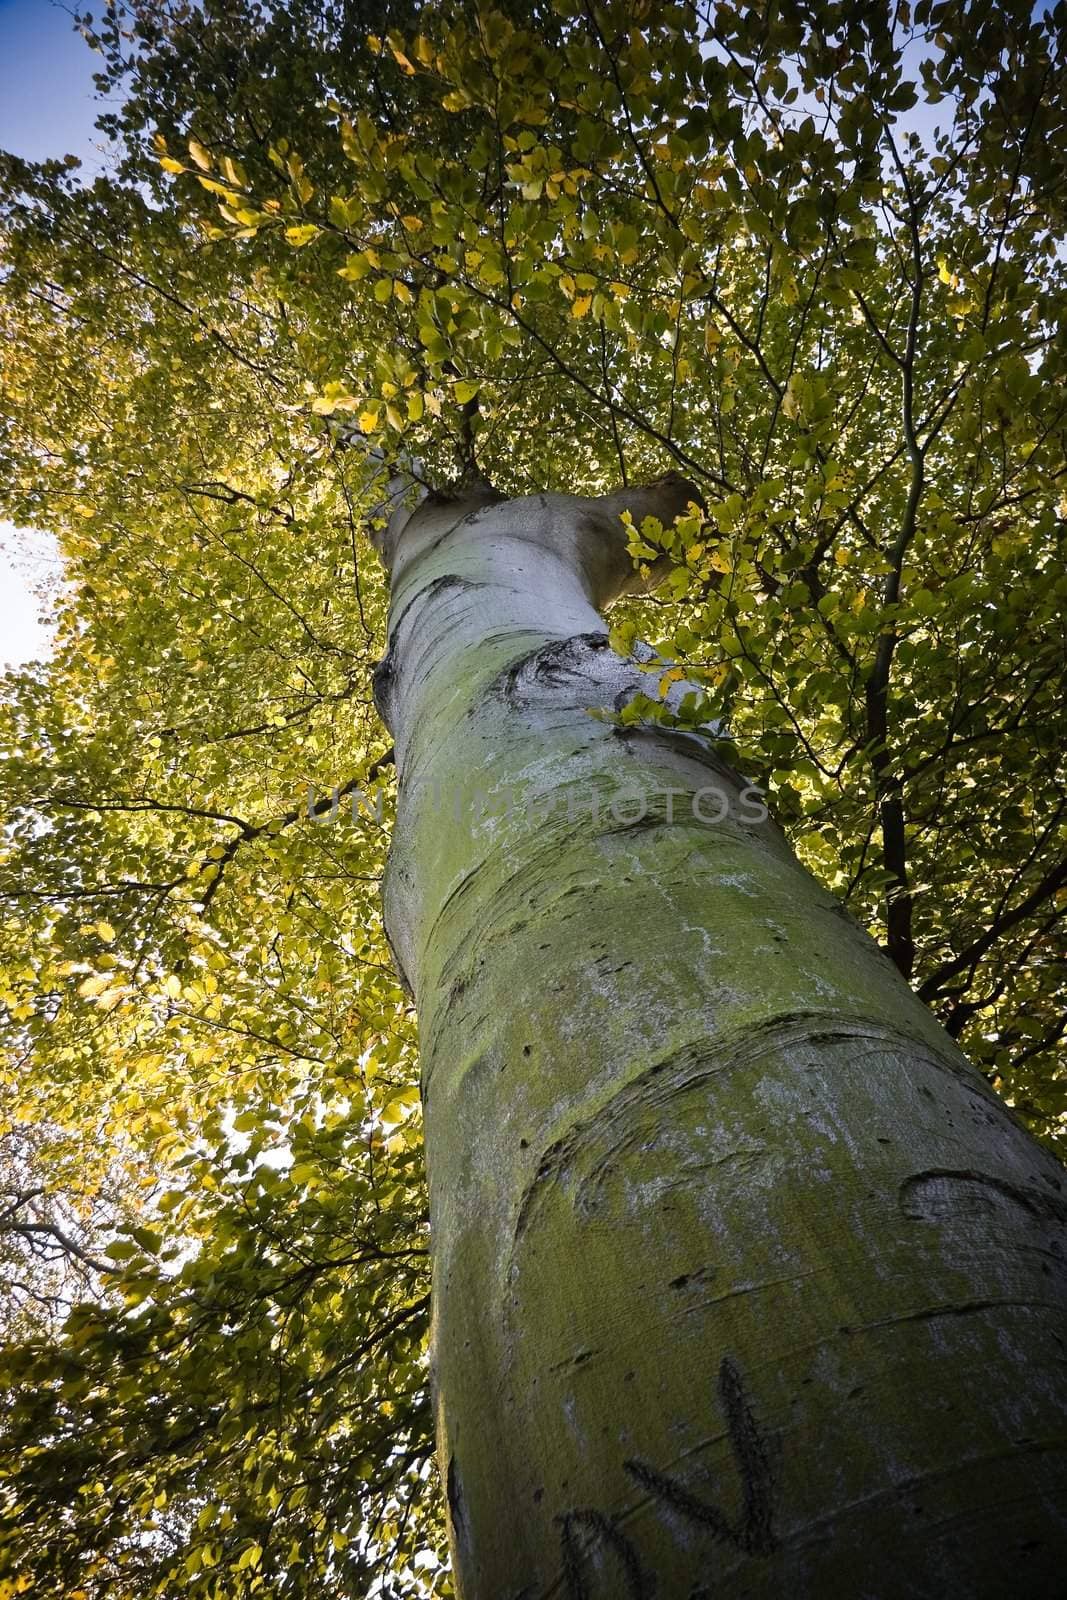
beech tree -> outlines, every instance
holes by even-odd
[[[67,564],[53,659],[7,677],[4,712],[2,1248],[8,1273],[0,1459],[0,1593],[54,1596],[629,1596],[1060,1593],[1065,1537],[1062,1112],[1062,754],[1064,137],[1062,15],[1005,4],[442,6],[143,2],[81,22],[101,56],[115,170],[87,188],[73,166],[4,160],[3,515],[59,534]]]

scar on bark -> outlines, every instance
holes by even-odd
[[[387,929],[383,929],[391,959],[402,990],[410,1000],[414,1001],[414,991],[413,986],[405,970],[393,941],[390,937]]]
[[[449,1458],[446,1476],[446,1495],[453,1536],[459,1553],[465,1557],[470,1549],[470,1527],[465,1500],[454,1451]]]
[[[524,654],[508,666],[491,687],[490,693],[495,693],[511,705],[522,705],[522,688],[529,682],[557,687],[569,676],[582,676],[582,658],[609,649],[609,639],[606,633],[590,632],[552,641]]]
[[[1002,1199],[1037,1218],[1060,1222],[1067,1221],[1067,1199],[1032,1187],[1017,1185],[995,1175],[971,1169],[931,1169],[910,1176],[901,1184],[898,1199],[902,1215],[910,1220],[940,1222],[955,1219],[964,1221],[980,1215],[993,1213]],[[1045,1180],[1056,1186],[1056,1180]]]
[[[750,781],[736,771],[719,751],[718,744],[729,742],[725,735],[717,731],[719,725],[710,725],[704,730],[633,724],[625,726],[615,726],[612,730],[613,736],[627,745],[635,745],[667,751],[676,756],[680,755],[710,770],[739,790]],[[616,698],[615,709],[620,712],[633,696],[627,691]]]
[[[554,1197],[573,1192],[581,1208],[584,1195],[632,1135],[634,1115],[650,1107],[656,1110],[674,1095],[690,1093],[716,1074],[756,1061],[769,1052],[807,1045],[813,1037],[875,1051],[884,1045],[893,1048],[902,1042],[939,1065],[945,1060],[903,1029],[870,1022],[868,1018],[837,1015],[812,1009],[780,1012],[757,1023],[734,1026],[712,1043],[699,1039],[681,1047],[671,1046],[647,1063],[636,1077],[616,1091],[592,1118],[577,1120],[545,1149],[520,1198],[513,1226],[509,1272],[517,1263],[516,1258],[525,1236]]]
[[[396,663],[392,646],[375,668],[372,675],[372,692],[375,705],[383,722],[387,727],[391,726],[389,716],[391,695],[394,683]]]
[[[395,681],[397,662],[397,642],[399,631],[408,613],[415,604],[421,604],[445,590],[457,587],[472,589],[485,587],[481,582],[463,577],[457,574],[442,574],[417,593],[401,611],[390,629],[386,653],[372,673],[372,689],[375,705],[383,721],[391,727],[391,696]]]
[[[714,1539],[751,1555],[765,1555],[777,1548],[773,1527],[774,1486],[768,1453],[747,1398],[739,1370],[729,1356],[724,1356],[719,1370],[718,1393],[742,1486],[742,1512],[734,1522],[718,1507],[699,1498],[677,1480],[634,1457],[623,1462],[624,1470],[649,1494],[688,1521],[707,1530]]]

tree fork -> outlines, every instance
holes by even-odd
[[[503,502],[484,489],[396,514],[380,541],[392,582],[390,645],[376,691],[397,745],[398,815],[384,898],[389,939],[418,1002],[434,1267],[433,1370],[442,1481],[446,1484],[457,1587],[465,1600],[751,1597],[1060,1596],[1067,1548],[1067,1200],[1061,1167],[1020,1128],[878,948],[798,863],[782,834],[710,742],[606,719],[648,679],[610,650],[599,609],[639,581],[627,557],[620,512],[671,520],[695,494],[674,476],[596,500],[548,494]]]

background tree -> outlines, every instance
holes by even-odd
[[[383,580],[365,539],[383,481],[362,440],[444,482],[479,466],[507,494],[549,487],[589,493],[679,468],[708,503],[703,527],[635,534],[636,560],[671,553],[669,589],[614,613],[616,643],[652,639],[646,720],[676,671],[707,691],[694,719],[727,715],[744,765],[761,776],[803,859],[853,908],[1031,1126],[1054,1137],[1066,1102],[1054,1051],[1065,1027],[1052,942],[1063,905],[1061,761],[1063,388],[1062,15],[1006,5],[759,10],[561,6],[376,14],[319,4],[259,9],[236,1],[195,10],[156,4],[113,9],[88,27],[121,94],[119,172],[85,190],[68,169],[5,162],[3,512],[61,533],[70,580],[54,662],[10,681],[5,716],[5,995],[12,1021],[5,1088],[4,1245],[22,1277],[4,1404],[4,1580],[48,1594],[257,1593],[445,1592],[425,1391],[426,1274],[413,1020],[384,949],[376,897],[390,815],[386,738],[370,702],[370,671],[383,650]],[[308,787],[370,794],[351,826],[306,816]],[[70,1271],[39,1261],[42,1237],[61,1248]]]

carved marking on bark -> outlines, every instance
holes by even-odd
[[[718,1393],[742,1487],[742,1512],[734,1522],[720,1508],[701,1499],[671,1476],[634,1457],[623,1462],[624,1469],[649,1496],[716,1540],[749,1555],[767,1555],[778,1546],[773,1529],[774,1485],[769,1456],[746,1395],[738,1367],[727,1355],[720,1364]],[[612,1552],[624,1574],[628,1600],[650,1600],[657,1587],[655,1575],[647,1573],[631,1540],[618,1529],[617,1520],[594,1508],[574,1508],[557,1515],[554,1520],[559,1526],[563,1576],[569,1600],[592,1600],[587,1575],[587,1555],[600,1542]],[[710,1592],[700,1584],[691,1591],[690,1600],[699,1600]],[[579,1529],[590,1531],[594,1537],[581,1543],[575,1532]]]
[[[624,1468],[648,1493],[687,1520],[707,1530],[713,1538],[750,1554],[765,1555],[777,1548],[773,1528],[773,1481],[768,1454],[745,1393],[739,1370],[729,1356],[724,1356],[719,1371],[718,1392],[742,1485],[743,1509],[740,1518],[733,1523],[721,1509],[700,1499],[679,1482],[635,1457],[623,1462]]]
[[[567,1594],[571,1600],[590,1600],[591,1591],[586,1580],[584,1553],[575,1534],[575,1528],[588,1528],[615,1553],[626,1579],[626,1594],[633,1600],[650,1600],[653,1591],[632,1544],[618,1529],[611,1518],[595,1508],[569,1510],[553,1519],[559,1524],[562,1562]]]

